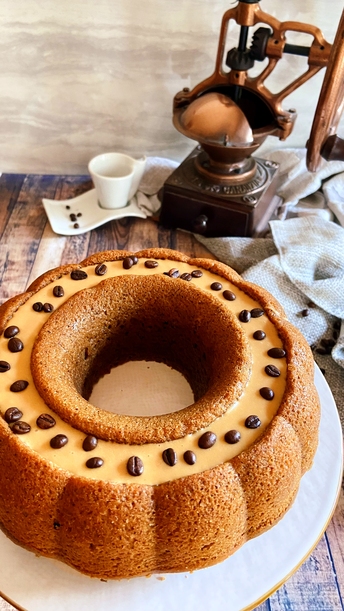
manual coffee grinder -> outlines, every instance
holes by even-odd
[[[296,109],[283,110],[282,101],[323,67],[328,66],[309,143],[308,156],[309,169],[315,170],[319,163],[321,149],[330,146],[332,156],[338,153],[338,139],[329,145],[327,141],[338,123],[344,91],[344,56],[343,45],[344,11],[334,45],[329,44],[316,26],[291,21],[281,22],[260,9],[259,0],[239,0],[237,6],[228,10],[223,16],[214,73],[191,90],[187,88],[176,94],[173,104],[173,124],[182,134],[198,142],[197,146],[167,180],[163,187],[160,221],[162,225],[184,229],[210,237],[231,236],[262,236],[282,199],[275,194],[278,183],[278,164],[252,156],[270,134],[284,141],[291,133],[297,116]],[[277,93],[273,93],[266,87],[265,82],[285,54],[307,56],[307,70]],[[240,27],[238,46],[226,52],[227,29],[231,19]],[[312,35],[313,41],[310,47],[287,43],[287,32],[302,32]],[[267,60],[259,76],[250,76],[250,71],[256,63]]]

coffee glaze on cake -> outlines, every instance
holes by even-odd
[[[25,292],[0,307],[0,326],[4,334],[0,341],[0,524],[8,536],[31,551],[62,560],[85,574],[100,578],[123,578],[159,572],[189,571],[215,564],[229,556],[246,541],[274,525],[286,512],[295,498],[302,474],[311,466],[316,449],[319,420],[319,403],[313,381],[313,361],[309,347],[299,332],[288,322],[280,305],[263,289],[246,282],[230,268],[213,260],[193,259],[173,250],[151,249],[136,253],[111,251],[91,256],[80,264],[61,267],[42,275]],[[94,384],[112,368],[130,360],[161,361],[183,373],[195,394],[194,404],[174,413],[160,416],[125,416],[99,409],[87,402]]]

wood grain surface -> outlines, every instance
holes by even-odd
[[[58,236],[52,232],[41,202],[43,196],[52,199],[68,199],[92,188],[88,177],[25,175],[6,174],[0,177],[0,303],[24,290],[31,281],[50,268],[69,262],[76,262],[97,251],[115,248],[133,250],[150,247],[165,247],[179,250],[191,255],[213,257],[192,235],[185,232],[166,230],[150,219],[125,219],[110,222],[91,232],[72,237]],[[344,492],[342,487],[336,511],[325,533],[311,555],[289,580],[256,609],[260,611],[344,611]],[[0,611],[13,611],[13,607],[0,597]]]

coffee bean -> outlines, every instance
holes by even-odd
[[[60,285],[56,285],[53,289],[53,294],[54,296],[59,298],[64,296],[64,290],[62,286]]]
[[[172,278],[178,278],[180,275],[180,273],[178,269],[176,268],[171,268],[167,273],[168,276]]]
[[[251,318],[251,312],[245,309],[239,313],[239,320],[244,323],[245,323],[249,322]]]
[[[29,383],[25,380],[18,380],[11,384],[10,389],[13,392],[20,392],[26,389]]]
[[[227,432],[224,437],[225,441],[229,444],[235,444],[239,442],[241,438],[241,435],[239,431],[235,430],[231,430]]]
[[[54,310],[54,306],[52,304],[48,303],[44,303],[43,307],[43,311],[47,313],[50,313]]]
[[[91,469],[97,468],[101,467],[104,463],[104,461],[102,458],[98,457],[92,457],[86,461],[86,466]]]
[[[43,430],[46,430],[51,428],[56,425],[56,421],[52,415],[44,413],[37,418],[36,423],[39,428]]]
[[[321,345],[327,348],[332,348],[334,347],[336,342],[335,341],[333,338],[322,338],[320,342]]]
[[[236,295],[231,291],[230,290],[227,290],[223,291],[223,296],[226,300],[230,301],[234,301],[236,299]]]
[[[164,450],[162,456],[165,463],[171,467],[176,465],[177,461],[177,455],[173,448],[166,448],[168,449]]]
[[[15,422],[11,429],[13,433],[21,435],[22,434],[26,434],[30,432],[31,428],[31,426],[27,423],[23,421],[19,420],[16,422]]]
[[[213,432],[209,431],[207,432],[206,432],[199,438],[198,442],[198,446],[203,449],[208,449],[212,447],[216,442],[217,441],[217,437]]]
[[[7,327],[4,332],[4,337],[9,339],[13,337],[19,333],[19,328],[16,326],[12,325],[12,326]]]
[[[301,312],[301,316],[303,317],[305,317],[309,316],[309,309],[305,308],[307,309],[303,309]]]
[[[62,434],[58,434],[50,440],[50,444],[51,448],[55,449],[59,449],[66,445],[68,442],[68,438],[66,435]]]
[[[124,269],[130,269],[133,265],[133,261],[131,257],[125,257],[122,263]]]
[[[197,278],[201,278],[203,276],[203,272],[200,270],[196,269],[191,272],[192,277]]]
[[[260,341],[266,338],[266,333],[265,332],[261,330],[258,330],[253,333],[253,338],[256,340]]]
[[[79,211],[77,214],[77,217],[81,217],[82,215],[81,211],[80,213]]]
[[[145,265],[146,268],[151,269],[158,267],[158,261],[152,260],[147,260],[144,265]]]
[[[265,372],[271,377],[279,377],[280,375],[280,370],[275,366],[271,364],[270,364],[265,367]]]
[[[23,342],[17,337],[12,337],[8,342],[8,346],[9,350],[13,353],[16,353],[22,351],[24,347]]]
[[[316,306],[316,304],[314,302],[310,301],[307,303],[307,306],[310,308],[315,308]]]
[[[0,373],[6,372],[6,371],[10,370],[11,366],[10,365],[7,361],[1,360],[0,363]]]
[[[271,400],[274,398],[274,394],[273,390],[268,387],[262,387],[259,391],[261,396],[266,400],[270,401]]]
[[[257,318],[262,316],[263,314],[264,316],[264,310],[263,310],[260,308],[253,308],[251,311],[251,317],[253,318]]]
[[[11,407],[6,410],[4,417],[5,421],[9,424],[10,424],[17,421],[21,419],[23,415],[22,411],[20,410],[16,407]]]
[[[320,355],[326,355],[328,354],[328,350],[327,349],[323,347],[320,347],[315,349],[315,352]]]
[[[189,281],[193,280],[192,279],[192,275],[188,273],[183,273],[182,275],[181,273],[180,279],[190,282]]]
[[[71,279],[76,280],[83,280],[87,278],[88,277],[87,273],[83,270],[79,269],[75,269],[77,270],[73,270],[70,275]]]
[[[76,221],[77,218],[75,214],[73,213],[70,214],[70,219],[72,222]]]
[[[79,224],[80,223],[74,223],[73,225],[74,226],[72,227],[76,229],[80,227]]]
[[[286,352],[284,349],[280,348],[272,348],[268,350],[267,354],[272,358],[283,358],[286,356]]]
[[[195,464],[197,459],[195,454],[193,451],[189,450],[187,452],[186,450],[183,456],[184,460],[187,464],[191,465]]]
[[[35,302],[32,307],[33,310],[37,312],[39,312],[43,310],[43,303],[39,302]]]
[[[84,451],[91,451],[96,448],[98,443],[98,439],[94,436],[92,435],[88,435],[83,441],[83,442],[82,446]]]
[[[258,416],[254,415],[251,415],[247,417],[245,421],[245,425],[247,428],[254,429],[259,428],[261,424],[261,422]]]
[[[135,456],[131,456],[133,457],[130,457],[127,463],[127,470],[130,475],[135,476],[141,476],[144,470],[144,466],[142,461],[139,457]]]
[[[99,276],[102,276],[106,274],[108,269],[106,265],[103,263],[99,263],[95,268],[95,274]]]
[[[135,265],[137,264],[139,259],[138,258],[137,256],[133,255],[132,254],[131,258],[133,262],[134,266]]]
[[[213,282],[210,286],[211,290],[218,291],[222,290],[222,284],[219,282]]]
[[[66,205],[66,209],[69,210],[70,208],[70,206],[68,205]]]

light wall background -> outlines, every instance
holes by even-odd
[[[213,72],[222,15],[234,3],[230,0],[74,0],[0,0],[0,171],[44,173],[86,173],[88,159],[101,152],[115,150],[137,156],[141,154],[163,156],[180,161],[194,148],[194,143],[177,132],[171,123],[173,96],[184,87],[193,87]],[[343,6],[343,0],[261,0],[261,8],[282,21],[291,20],[314,24],[321,28],[328,42],[333,41]],[[299,115],[292,135],[284,144],[271,136],[259,151],[275,149],[282,146],[303,147],[307,141],[324,72],[320,73],[285,101],[286,108],[295,107]],[[306,60],[288,56],[270,86],[279,88],[306,67]],[[232,25],[228,48],[236,46],[238,30]],[[307,36],[290,41],[307,45]],[[342,119],[338,133],[344,136],[344,123]]]

